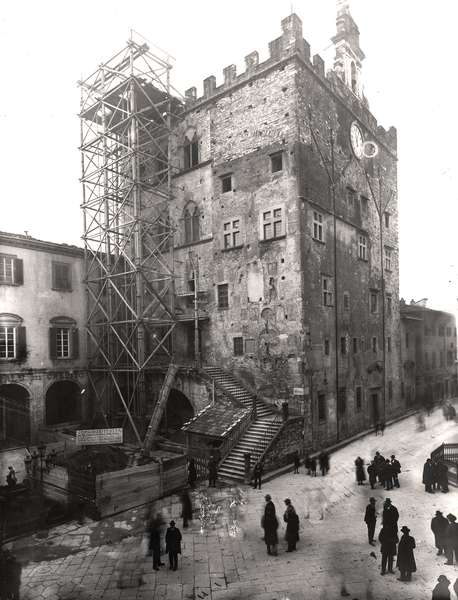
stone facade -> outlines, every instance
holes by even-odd
[[[83,334],[86,316],[83,280],[83,251],[77,247],[41,241],[28,236],[0,233],[0,399],[1,403],[0,428],[0,444],[10,446],[38,442],[40,428],[47,425],[55,427],[63,422],[81,422],[87,416],[86,395],[83,391],[87,388],[85,335]]]
[[[403,393],[407,404],[418,403],[427,407],[437,402],[450,400],[458,394],[457,375],[457,346],[456,323],[455,317],[449,313],[431,309],[413,301],[408,305],[401,299],[400,313],[401,317],[401,355],[403,378]]]
[[[398,278],[398,236],[396,130],[379,127],[363,95],[360,79],[354,91],[346,77],[347,70],[331,70],[326,76],[323,60],[317,55],[310,59],[310,46],[303,38],[301,21],[294,13],[282,21],[283,35],[269,44],[270,57],[261,64],[255,51],[245,58],[246,71],[238,76],[233,65],[224,69],[224,83],[217,87],[214,75],[204,80],[204,95],[198,99],[195,87],[188,90],[186,116],[176,129],[172,154],[176,170],[170,216],[177,225],[176,256],[177,292],[190,294],[195,283],[205,302],[206,319],[200,323],[202,361],[232,370],[247,386],[265,400],[275,402],[287,399],[292,413],[303,414],[308,433],[315,431],[315,443],[334,441],[402,412],[406,406],[401,396]],[[363,57],[352,21],[338,14],[339,54],[354,46],[360,62]],[[356,123],[364,141],[376,144],[378,152],[374,158],[357,157],[349,138]],[[192,330],[178,327],[178,345],[192,355]]]

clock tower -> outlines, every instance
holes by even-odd
[[[332,38],[335,48],[334,70],[356,96],[361,99],[363,98],[363,90],[361,78],[361,72],[362,60],[366,57],[359,46],[359,30],[350,13],[348,0],[337,0],[337,16],[336,21],[337,31],[336,35]]]

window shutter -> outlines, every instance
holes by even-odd
[[[14,262],[14,283],[18,285],[22,285],[23,283],[23,260],[21,259],[15,259]]]
[[[16,356],[17,360],[23,361],[27,358],[26,335],[26,328],[22,326],[18,326],[16,329]]]
[[[54,328],[49,328],[49,348],[50,358],[52,359],[56,359],[57,357],[57,348],[56,329]]]
[[[64,274],[64,289],[68,291],[72,290],[72,282],[71,265],[69,264],[63,268]]]
[[[79,358],[79,332],[76,328],[72,330],[72,348],[71,350],[72,354],[72,358],[75,359]]]

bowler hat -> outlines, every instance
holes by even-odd
[[[373,497],[370,497],[369,500],[370,502],[375,501],[377,500]]]
[[[410,531],[410,530],[407,526],[403,526],[401,529],[401,531],[405,533],[409,533]]]
[[[169,526],[175,526],[175,521],[171,520],[169,524],[171,525]]]
[[[386,498],[385,501],[386,504],[391,504],[391,500],[390,498]]]
[[[284,500],[285,504],[289,505],[290,503],[291,505],[291,500],[288,498]]]
[[[436,515],[442,515],[443,513],[441,511],[437,510],[436,513]]]
[[[266,501],[270,501],[271,499],[271,497],[268,493],[266,496],[265,494],[265,499]]]
[[[447,582],[445,583],[450,584],[450,580],[444,575],[443,574],[439,576],[437,580],[439,582]]]
[[[450,513],[447,515],[447,519],[454,521],[456,521],[456,516]]]

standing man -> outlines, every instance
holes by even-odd
[[[176,571],[178,563],[178,554],[181,554],[181,541],[182,537],[181,533],[179,529],[175,527],[175,522],[172,520],[169,525],[171,525],[167,529],[165,538],[166,546],[166,552],[168,552],[169,558],[169,569]]]
[[[399,488],[400,486],[398,476],[400,474],[401,470],[401,465],[399,461],[395,458],[395,455],[391,455],[391,462],[393,475],[393,479],[395,487]]]
[[[17,484],[17,478],[16,473],[13,467],[9,465],[8,469],[8,473],[6,477],[6,479],[7,485],[9,489],[15,488]]]
[[[445,564],[449,565],[453,565],[453,559],[455,553],[455,561],[458,561],[458,526],[456,523],[456,516],[450,513],[446,516],[449,522],[446,529],[445,534],[445,553],[447,560]]]
[[[368,534],[368,539],[370,545],[375,545],[374,535],[375,531],[377,516],[375,502],[376,504],[376,500],[373,496],[369,499],[369,503],[366,507],[366,510],[364,520],[367,526]]]
[[[438,550],[437,555],[442,555],[445,550],[445,536],[448,525],[448,521],[443,515],[441,511],[436,511],[436,516],[432,518],[431,523],[431,530],[433,531],[435,539],[435,545]]]
[[[192,520],[193,513],[192,508],[192,502],[189,493],[186,488],[182,493],[181,497],[182,511],[183,524],[183,528],[187,528],[189,520]]]
[[[428,458],[425,463],[423,469],[423,476],[422,481],[425,486],[425,491],[429,493],[435,493],[432,489],[433,477],[433,467],[432,462],[430,458]]]
[[[24,457],[24,463],[26,475],[26,477],[30,477],[32,473],[32,458],[28,450],[26,450],[26,453]]]
[[[309,475],[310,474],[315,477],[316,476],[317,466],[317,461],[315,457],[313,457],[309,459],[310,471]]]
[[[260,491],[261,487],[263,470],[262,462],[261,464],[258,460],[255,465],[253,469],[253,475],[254,483],[253,488],[255,489],[258,487]]]
[[[381,568],[381,575],[385,575],[387,571],[386,567],[388,566],[388,572],[394,574],[393,567],[394,556],[396,555],[396,545],[399,541],[397,532],[391,528],[383,526],[379,534],[379,540],[381,544],[382,561]]]
[[[216,487],[217,471],[217,464],[216,460],[213,456],[209,461],[208,466],[208,471],[209,487]]]
[[[323,450],[322,450],[319,456],[319,460],[320,468],[322,476],[324,476],[328,473],[329,469],[329,455]]]
[[[356,474],[356,478],[358,485],[363,485],[365,480],[364,464],[364,460],[359,456],[355,460]]]
[[[438,583],[433,590],[432,595],[432,600],[450,600],[450,595],[449,586],[451,582],[445,575],[441,575],[437,578]]]
[[[440,486],[442,492],[445,493],[449,492],[448,481],[448,469],[447,464],[443,462],[439,462],[438,465],[439,487]]]
[[[386,498],[383,506],[382,525],[385,527],[391,528],[397,532],[398,528],[397,524],[399,517],[399,513],[397,509],[391,502],[391,498]]]
[[[278,556],[277,550],[278,538],[277,531],[279,523],[276,515],[275,506],[271,499],[270,495],[265,495],[266,504],[264,510],[264,514],[261,520],[261,525],[264,530],[264,539],[267,549],[267,554],[269,555]]]
[[[393,489],[393,483],[394,469],[389,459],[387,458],[382,466],[384,482],[385,489],[388,491]]]
[[[187,468],[188,472],[188,482],[190,486],[192,489],[195,487],[195,483],[197,479],[197,471],[194,458],[190,457]]]
[[[400,529],[403,534],[399,542],[398,551],[397,567],[400,571],[400,576],[399,581],[411,581],[411,576],[413,572],[416,572],[416,565],[413,550],[416,548],[415,539],[409,535],[410,529],[406,526],[404,526]]]
[[[149,519],[147,525],[147,529],[149,536],[148,555],[152,555],[153,559],[153,569],[157,571],[159,567],[165,565],[161,561],[160,557],[161,555],[161,543],[160,545],[162,518],[158,512],[155,517]]]
[[[296,544],[299,539],[299,518],[289,498],[284,500],[286,508],[283,518],[286,524],[286,531],[285,538],[287,542],[288,546],[286,552],[296,551]]]
[[[369,481],[371,488],[373,490],[377,480],[377,478],[376,468],[374,462],[375,461],[372,461],[367,468],[368,475],[369,477]]]
[[[31,457],[32,461],[32,477],[35,478],[37,477],[38,473],[39,454],[38,453],[36,449],[32,453]]]
[[[298,474],[299,472],[300,463],[300,459],[298,451],[297,450],[294,454],[294,474]]]

